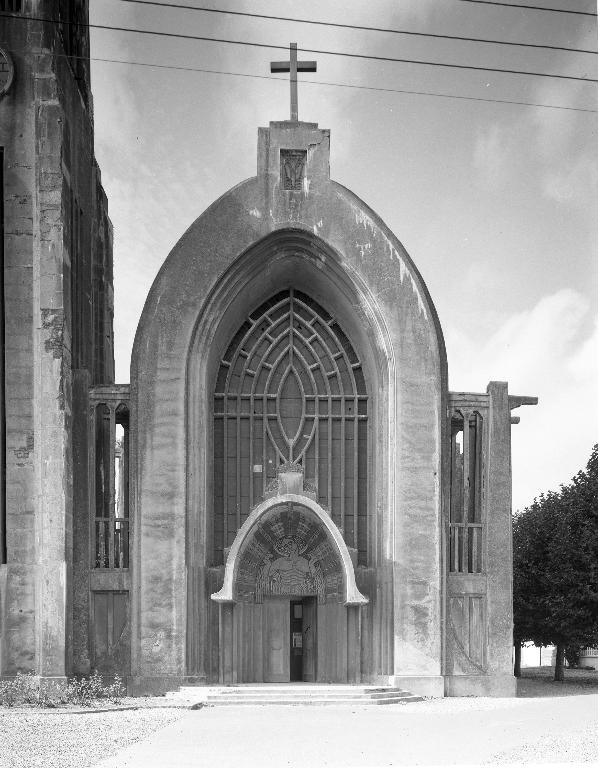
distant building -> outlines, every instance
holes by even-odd
[[[530,667],[555,666],[556,660],[556,647],[552,645],[540,647],[536,646],[529,641],[522,646],[521,661],[521,667]],[[587,667],[593,667],[598,669],[598,648],[591,647],[587,647],[580,650],[579,665],[580,668]],[[567,662],[565,659],[565,664],[567,667]]]
[[[542,647],[536,646],[530,641],[522,645],[521,656],[521,668],[530,667],[555,666],[556,650],[555,646],[546,646]]]

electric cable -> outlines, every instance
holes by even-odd
[[[394,93],[442,98],[469,101],[524,106],[596,114],[598,114],[598,110],[594,109],[578,107],[571,107],[534,102],[469,96],[436,92],[389,88],[337,82],[308,80],[302,79],[300,84],[344,88],[378,92]],[[143,62],[97,57],[70,56],[66,54],[50,53],[46,51],[32,52],[37,55],[83,59],[104,63],[110,63],[187,72],[194,72],[282,82],[288,83],[287,78],[274,77],[270,76],[178,65],[169,65],[152,62]],[[30,49],[13,52],[26,53],[31,53]]]
[[[471,71],[477,71],[574,81],[590,83],[598,83],[598,79],[579,76],[500,68],[401,58],[307,48],[301,48],[301,52],[322,55],[327,55],[392,63],[403,63],[428,66],[438,68],[446,68]],[[93,24],[75,24],[79,26],[84,26],[89,28],[163,37],[253,47],[288,51],[287,46],[221,38],[217,38],[160,31],[144,30],[132,28]],[[13,18],[59,24],[65,23],[60,21],[35,17],[28,17],[18,16]],[[12,14],[0,13],[1,18]]]
[[[539,11],[586,16],[587,17],[598,18],[597,13],[560,8],[554,9],[541,6],[528,5],[502,2],[495,0],[456,0],[459,2],[465,2],[474,4],[494,6],[499,6],[508,8]]]
[[[121,2],[138,4],[144,6],[153,6],[171,9],[179,9],[252,18],[289,22],[361,31],[367,31],[439,39],[518,47],[597,55],[598,51],[589,49],[580,49],[561,46],[520,42],[432,33],[427,33],[400,29],[384,28],[361,25],[279,16],[255,13],[202,7],[178,3],[169,3],[158,0],[121,0]]]

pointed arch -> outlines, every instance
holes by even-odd
[[[346,606],[368,604],[368,599],[361,594],[356,584],[353,566],[348,549],[338,529],[323,508],[314,500],[302,495],[287,493],[265,500],[254,509],[237,534],[226,562],[223,587],[218,592],[211,595],[211,599],[219,603],[236,603],[235,592],[235,582],[244,548],[257,527],[266,515],[274,508],[285,504],[289,504],[309,509],[316,517],[321,527],[333,543],[339,558],[342,569],[344,594],[343,601]]]

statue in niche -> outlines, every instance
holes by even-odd
[[[304,170],[307,157],[307,152],[304,150],[281,150],[281,176],[284,190],[301,190],[304,174]]]
[[[313,556],[308,559],[303,556],[309,544],[302,544],[293,536],[283,536],[275,543],[274,548],[279,557],[275,559],[272,553],[267,554],[261,567],[256,580],[255,598],[257,602],[262,602],[265,595],[317,595],[319,603],[325,602],[324,577],[320,564]]]

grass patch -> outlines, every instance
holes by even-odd
[[[527,698],[572,696],[598,693],[598,671],[580,668],[565,668],[565,682],[554,682],[554,667],[522,667],[521,676],[517,682],[517,696]]]

